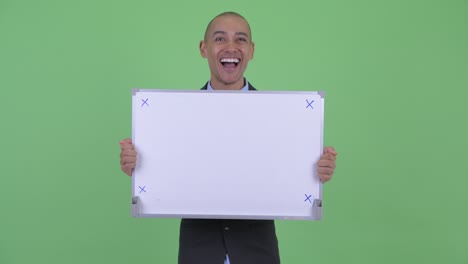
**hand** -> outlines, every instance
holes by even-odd
[[[334,171],[336,167],[336,157],[338,154],[333,147],[325,147],[323,153],[323,154],[318,162],[317,170],[320,180],[324,183],[328,181],[332,178]]]
[[[136,165],[136,161],[137,153],[134,147],[130,138],[129,138],[119,141],[121,149],[120,158],[120,163],[122,171],[126,173],[128,176],[132,176],[132,171],[135,167]]]

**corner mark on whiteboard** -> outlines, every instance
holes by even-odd
[[[311,100],[310,103],[308,99],[306,99],[307,104],[306,109],[310,107],[312,109],[314,109],[312,105],[312,104],[314,101],[315,100]]]
[[[148,108],[149,106],[148,102],[149,98],[145,98],[147,99],[142,99],[140,100],[144,103],[142,103],[141,107],[144,107],[146,105]]]
[[[304,194],[306,198],[304,201],[305,202],[309,202],[311,205],[313,203],[311,199],[312,197],[312,195],[310,195]]]
[[[140,187],[142,186],[138,186],[140,190],[139,193],[146,192],[145,187],[146,189],[146,186]]]

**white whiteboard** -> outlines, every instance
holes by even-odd
[[[322,92],[201,91],[185,91],[142,89],[134,89],[132,99],[132,114],[133,142],[138,153],[137,164],[132,176],[132,216],[139,217],[206,218],[235,219],[320,219],[322,214],[322,201],[321,184],[316,171],[316,164],[322,153],[323,145],[324,97]]]

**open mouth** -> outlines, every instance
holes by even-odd
[[[224,67],[228,69],[233,69],[237,67],[240,62],[240,59],[238,58],[222,58],[220,61],[220,62],[223,66]]]

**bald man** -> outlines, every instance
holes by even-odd
[[[179,250],[178,264],[280,264],[278,242],[273,220],[236,220],[214,219],[182,219],[180,227]],[[242,91],[257,90],[244,78],[244,73],[250,60],[254,58],[254,43],[252,42],[251,29],[246,19],[238,13],[226,12],[218,15],[209,22],[203,39],[198,46],[202,57],[207,59],[211,75],[209,80],[202,89],[210,91],[215,90],[235,90]],[[336,164],[336,158],[338,154],[333,147],[326,147],[318,163],[317,170],[322,183],[332,178]],[[127,138],[121,141],[121,169],[130,177],[135,166],[137,154],[131,140]]]

